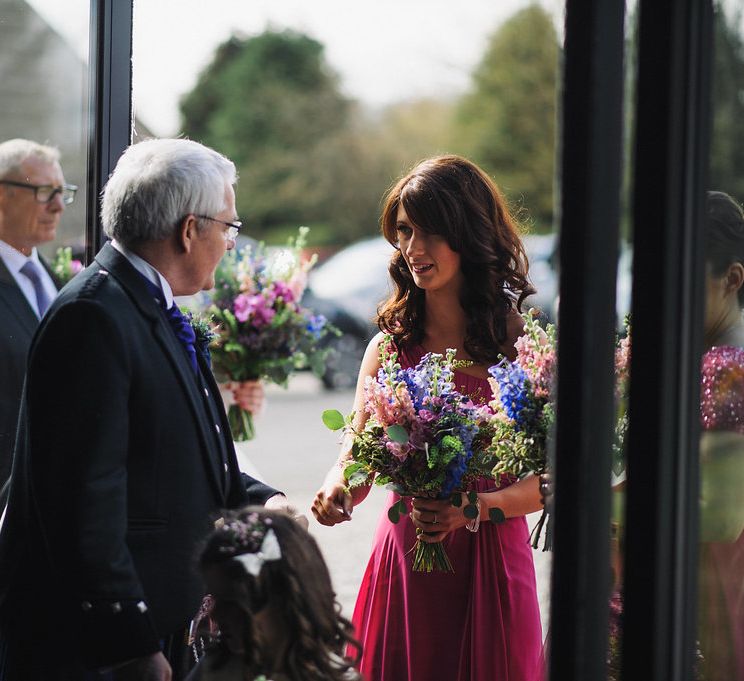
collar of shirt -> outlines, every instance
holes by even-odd
[[[170,285],[160,272],[138,255],[127,248],[116,240],[112,240],[111,245],[128,260],[137,271],[152,283],[160,288],[163,293],[166,305],[166,309],[170,309],[174,303],[174,297]]]
[[[28,260],[33,260],[45,273],[46,271],[41,262],[36,247],[32,248],[31,255],[27,256],[0,239],[0,254],[6,266],[13,275],[17,275]]]
[[[28,302],[34,312],[39,316],[38,304],[34,286],[30,279],[19,271],[30,260],[37,265],[42,284],[47,293],[49,300],[53,300],[57,293],[57,289],[53,279],[42,263],[36,248],[32,249],[31,255],[27,256],[0,239],[0,257],[13,278],[17,286]]]

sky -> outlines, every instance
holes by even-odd
[[[457,95],[467,90],[471,71],[479,61],[490,34],[510,15],[529,4],[530,0],[314,0],[135,0],[133,39],[133,90],[135,113],[153,133],[164,136],[178,133],[178,99],[193,87],[200,71],[208,65],[216,47],[233,34],[253,36],[269,28],[277,30],[288,28],[306,33],[325,45],[326,60],[339,75],[343,93],[374,108],[408,99]],[[27,0],[65,38],[87,59],[88,0]],[[563,0],[539,0],[560,26],[563,7]],[[238,98],[250,93],[234,93]]]

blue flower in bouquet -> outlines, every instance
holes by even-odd
[[[318,314],[320,315],[311,315],[308,319],[306,328],[315,339],[320,339],[324,333],[328,320],[324,315]]]
[[[513,420],[518,428],[525,425],[528,415],[527,411],[530,404],[530,395],[529,380],[526,372],[519,364],[503,360],[498,364],[489,368],[489,373],[497,380],[500,400],[508,417]]]

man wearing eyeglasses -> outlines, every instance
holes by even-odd
[[[57,282],[48,265],[37,251],[37,245],[54,240],[64,207],[73,201],[76,187],[65,184],[57,149],[24,139],[13,139],[0,144],[0,487],[9,476],[18,412],[26,365],[26,356],[35,329],[58,290]]]
[[[104,190],[101,215],[109,239],[91,264],[60,292],[44,318],[31,344],[8,502],[0,535],[0,680],[5,681],[85,681],[96,678],[119,681],[180,681],[191,653],[184,643],[186,631],[201,602],[203,587],[194,567],[197,548],[223,510],[254,503],[286,509],[286,498],[276,490],[240,472],[226,417],[204,348],[173,299],[214,287],[214,271],[226,250],[234,247],[238,228],[234,190],[236,166],[218,152],[186,139],[153,139],[133,145],[122,155]]]

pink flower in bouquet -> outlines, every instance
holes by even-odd
[[[407,458],[411,447],[407,444],[402,444],[390,441],[385,444],[386,449],[401,462],[405,461]]]
[[[241,322],[246,322],[251,314],[251,308],[248,295],[240,294],[235,299],[233,305],[233,309],[236,319]]]
[[[289,280],[288,285],[292,292],[295,300],[300,300],[306,288],[308,279],[307,272],[304,267],[297,270]]]
[[[515,347],[517,351],[517,363],[527,372],[536,398],[548,398],[551,394],[554,381],[556,358],[554,348],[548,344],[542,343],[538,338],[526,333],[515,342]]]
[[[416,421],[416,412],[410,395],[404,384],[398,384],[393,392],[389,385],[382,385],[372,377],[367,377],[365,384],[365,411],[376,419],[378,423],[385,427],[392,425],[402,425]]]
[[[83,265],[81,261],[76,259],[72,259],[70,263],[70,269],[73,276],[79,273],[83,269]]]
[[[276,313],[274,309],[268,305],[264,296],[260,295],[255,295],[250,298],[255,301],[256,305],[253,311],[253,317],[252,321],[254,326],[258,328],[269,325],[272,321]]]
[[[250,320],[251,324],[258,329],[271,323],[275,313],[266,299],[264,295],[259,294],[251,295],[241,294],[235,298],[233,306],[235,316],[237,320],[244,323]]]
[[[616,380],[615,387],[617,399],[621,399],[626,392],[629,375],[630,361],[630,352],[631,344],[630,335],[629,333],[619,341],[615,351],[615,368]]]
[[[295,298],[294,294],[290,286],[286,282],[280,281],[276,281],[273,285],[273,293],[276,299],[281,298],[287,304],[294,302]]]

